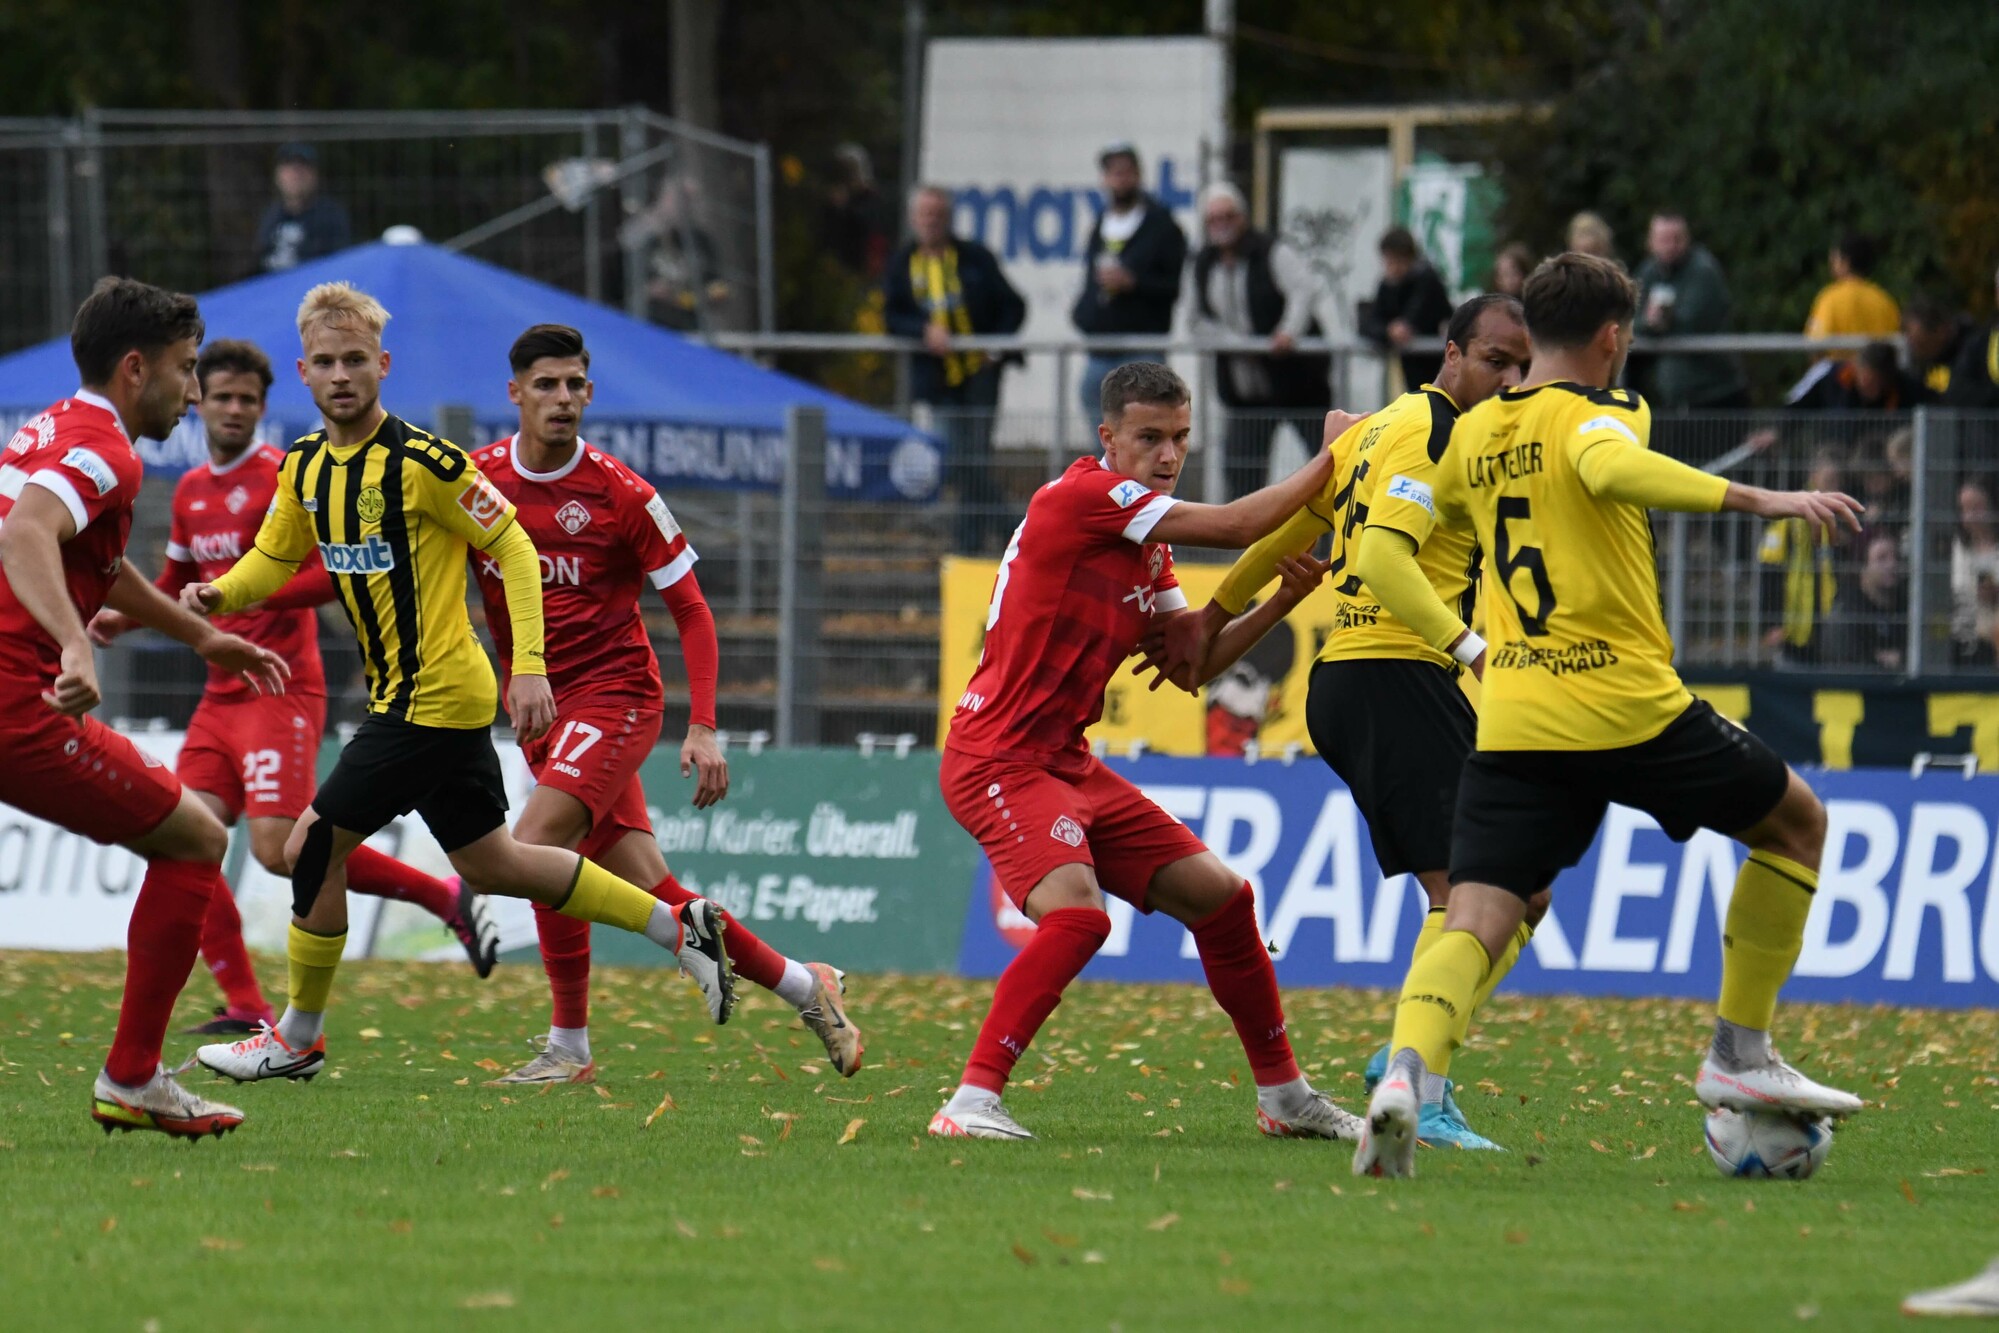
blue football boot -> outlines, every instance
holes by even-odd
[[[1390,1056],[1390,1047],[1385,1043],[1373,1056],[1365,1067],[1364,1076],[1365,1088],[1370,1095],[1385,1076]]]
[[[1418,1140],[1426,1148],[1449,1148],[1465,1150],[1506,1151],[1501,1147],[1470,1128],[1453,1096],[1454,1083],[1447,1081],[1441,1102],[1423,1104],[1419,1115]]]

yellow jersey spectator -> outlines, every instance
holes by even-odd
[[[1873,239],[1858,233],[1848,233],[1838,240],[1829,253],[1829,264],[1834,280],[1816,296],[1805,329],[1807,336],[1816,338],[1849,335],[1892,337],[1901,332],[1901,314],[1898,304],[1888,292],[1869,278],[1877,255]]]

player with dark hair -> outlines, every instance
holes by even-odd
[[[544,324],[526,330],[511,347],[509,397],[519,408],[519,432],[474,454],[474,464],[510,502],[540,556],[542,598],[549,629],[548,671],[558,710],[548,734],[523,746],[538,783],[513,831],[521,842],[574,849],[673,907],[699,900],[668,871],[651,826],[639,771],[660,735],[664,702],[659,665],[638,605],[648,583],[659,592],[675,619],[690,686],[690,721],[679,753],[682,776],[697,775],[693,804],[705,809],[727,796],[730,772],[714,731],[719,651],[714,621],[694,573],[695,554],[664,500],[646,481],[580,437],[580,423],[593,395],[588,348],[576,328]],[[534,916],[555,1010],[544,1048],[530,1062],[494,1082],[520,1084],[592,1081],[596,1075],[587,1032],[591,924],[537,903]],[[841,1007],[841,975],[827,964],[790,961],[723,912],[731,961],[738,975],[774,991],[798,1009],[842,1076],[860,1068],[863,1041]],[[480,557],[475,572],[501,662],[508,662],[511,636],[507,590],[497,562]]]
[[[347,932],[346,863],[365,839],[400,815],[416,809],[460,874],[487,891],[555,905],[570,916],[619,926],[669,949],[702,988],[715,1021],[727,1021],[734,995],[717,911],[703,900],[676,911],[575,853],[519,843],[506,830],[507,794],[490,730],[499,696],[491,666],[472,631],[466,604],[466,566],[473,552],[495,561],[504,574],[514,643],[507,706],[524,745],[545,734],[556,713],[544,668],[539,557],[508,502],[457,447],[386,412],[379,388],[391,365],[381,339],[389,315],[376,300],[348,284],[333,282],[311,288],[297,313],[302,349],[298,368],[326,424],[293,444],[281,465],[274,502],[250,550],[218,581],[190,583],[180,592],[183,604],[208,616],[237,612],[278,592],[316,548],[320,552],[360,644],[370,687],[368,714],[286,841],[295,912],[288,936],[289,1004],[278,1022],[241,1041],[198,1048],[199,1063],[238,1081],[312,1078],[325,1063],[324,1018]]]
[[[1201,614],[1173,622],[1167,641],[1136,668],[1182,679],[1191,664],[1204,682],[1229,669],[1232,659],[1207,647],[1276,574],[1280,557],[1303,557],[1329,536],[1330,561],[1317,563],[1333,581],[1337,617],[1311,674],[1306,716],[1315,749],[1348,787],[1366,821],[1382,875],[1414,874],[1428,898],[1429,910],[1414,947],[1418,958],[1439,938],[1450,893],[1451,814],[1463,765],[1474,746],[1476,715],[1459,681],[1461,671],[1483,672],[1485,644],[1471,629],[1481,552],[1469,531],[1432,532],[1435,468],[1461,412],[1520,382],[1530,354],[1521,304],[1509,295],[1485,294],[1460,304],[1449,323],[1445,356],[1436,381],[1397,399],[1334,441],[1335,475],[1285,525],[1242,555]],[[1447,1079],[1434,1073],[1422,1090],[1421,1139],[1432,1147],[1494,1148],[1465,1123]],[[1542,893],[1494,966],[1480,998],[1510,969],[1547,906]],[[1378,1081],[1388,1064],[1385,1046],[1367,1069],[1370,1082]],[[1382,605],[1390,588],[1402,593],[1403,617]],[[1467,1031],[1475,1005],[1463,1011]]]
[[[314,792],[326,712],[325,681],[313,608],[335,598],[332,582],[315,552],[283,588],[250,610],[217,623],[280,655],[291,670],[286,694],[262,696],[233,674],[213,667],[176,761],[179,778],[228,826],[247,814],[251,853],[273,875],[290,876],[284,843]],[[267,356],[250,342],[217,339],[203,347],[196,369],[210,462],[185,474],[175,488],[165,564],[154,584],[172,598],[188,583],[218,579],[253,545],[259,524],[274,499],[283,450],[255,443],[273,373]],[[355,891],[415,903],[453,929],[481,978],[491,973],[498,939],[476,894],[433,878],[364,844],[348,860],[348,882]],[[248,1034],[274,1017],[253,970],[234,896],[225,890],[211,894],[200,951],[226,998],[213,1019],[190,1030],[204,1035]],[[138,625],[131,617],[106,609],[89,623],[92,640],[102,646]]]
[[[127,279],[101,280],[77,312],[70,342],[83,387],[23,424],[0,454],[0,753],[0,801],[100,843],[123,845],[148,863],[130,921],[125,986],[112,1047],[93,1089],[92,1116],[106,1129],[148,1129],[186,1137],[227,1132],[242,1122],[243,1112],[183,1090],[159,1063],[170,1013],[195,960],[210,894],[228,892],[220,871],[228,834],[211,812],[164,767],[87,713],[101,701],[86,621],[107,604],[194,648],[213,665],[270,692],[282,691],[285,665],[273,654],[187,614],[122,560],[143,471],[132,441],[142,436],[164,438],[201,392],[194,373],[203,324],[194,299]]]
[[[1799,953],[1824,839],[1826,812],[1808,786],[1766,745],[1693,697],[1676,674],[1660,607],[1648,508],[1800,518],[1822,531],[1858,522],[1859,503],[1839,493],[1774,492],[1732,483],[1649,451],[1650,412],[1637,394],[1613,388],[1630,346],[1637,288],[1615,263],[1573,252],[1543,262],[1523,289],[1534,381],[1499,393],[1460,417],[1437,463],[1429,500],[1436,521],[1422,545],[1469,528],[1489,555],[1487,623],[1492,640],[1482,683],[1476,746],[1459,781],[1451,839],[1450,896],[1441,935],[1412,963],[1398,1004],[1387,1074],[1375,1089],[1353,1167],[1357,1174],[1411,1176],[1425,1079],[1446,1072],[1469,1015],[1524,924],[1529,902],[1586,852],[1611,801],[1648,813],[1676,841],[1709,827],[1750,847],[1725,913],[1718,1022],[1694,1089],[1705,1106],[1839,1117],[1861,1109],[1858,1097],[1815,1083],[1775,1055],[1768,1036],[1779,992]],[[1419,623],[1428,610],[1414,588],[1376,579],[1383,606],[1407,623]]]
[[[980,662],[962,694],[945,744],[939,781],[952,815],[986,849],[997,884],[1038,929],[1001,976],[957,1090],[928,1125],[932,1135],[1011,1139],[1032,1138],[1001,1105],[1001,1093],[1017,1059],[1111,929],[1103,894],[1117,895],[1142,912],[1164,911],[1190,928],[1211,990],[1236,1027],[1257,1086],[1257,1121],[1266,1135],[1351,1139],[1359,1122],[1304,1080],[1288,1041],[1273,967],[1258,932],[1252,888],[1176,819],[1091,754],[1083,733],[1101,714],[1108,679],[1154,624],[1186,613],[1168,542],[1235,548],[1266,536],[1326,483],[1333,458],[1324,450],[1286,481],[1223,505],[1184,503],[1172,497],[1187,455],[1191,416],[1187,386],[1164,365],[1141,362],[1116,367],[1103,381],[1100,456],[1085,456],[1035,494],[1002,559],[993,590]],[[1275,596],[1243,623],[1246,637],[1257,637],[1293,603]],[[1328,439],[1355,419],[1332,412],[1325,423]]]

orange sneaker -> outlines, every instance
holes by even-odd
[[[92,1117],[108,1135],[114,1131],[151,1130],[191,1140],[210,1135],[218,1137],[237,1128],[246,1119],[241,1109],[202,1098],[181,1087],[162,1067],[143,1087],[131,1088],[115,1083],[101,1070],[94,1083]]]

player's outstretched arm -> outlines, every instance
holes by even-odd
[[[1220,548],[1248,547],[1278,529],[1320,491],[1333,476],[1334,457],[1323,447],[1306,465],[1281,482],[1220,506],[1187,502],[1173,505],[1151,529],[1148,540]],[[1327,414],[1323,440],[1328,444],[1364,417],[1335,410]]]
[[[1770,519],[1801,518],[1824,540],[1830,540],[1842,524],[1855,532],[1861,531],[1860,515],[1864,512],[1864,504],[1842,492],[1819,492],[1813,491],[1779,492],[1756,487],[1730,483],[1721,505],[1723,510],[1749,513]]]
[[[243,677],[260,694],[281,694],[289,677],[289,667],[279,656],[240,637],[217,630],[202,616],[180,604],[126,563],[106,595],[107,606],[140,625],[155,629],[190,647],[208,661]]]
[[[1147,689],[1155,691],[1168,681],[1192,694],[1232,666],[1319,586],[1332,566],[1307,552],[1280,557],[1274,567],[1280,583],[1269,599],[1243,614],[1231,617],[1225,608],[1212,600],[1202,612],[1180,612],[1156,622],[1141,644],[1141,661],[1133,667],[1132,675],[1156,672]],[[1209,634],[1208,626],[1218,624],[1219,628]]]
[[[1482,679],[1485,644],[1439,596],[1417,561],[1417,543],[1408,533],[1371,524],[1364,528],[1355,563],[1355,572],[1387,611],[1417,632],[1430,645],[1457,658]]]
[[[43,692],[43,697],[57,712],[77,717],[93,708],[101,699],[95,674],[93,651],[81,618],[69,594],[62,567],[61,544],[77,534],[77,525],[63,500],[43,485],[24,486],[0,531],[0,565],[17,600],[61,648],[61,669],[53,690]]]

